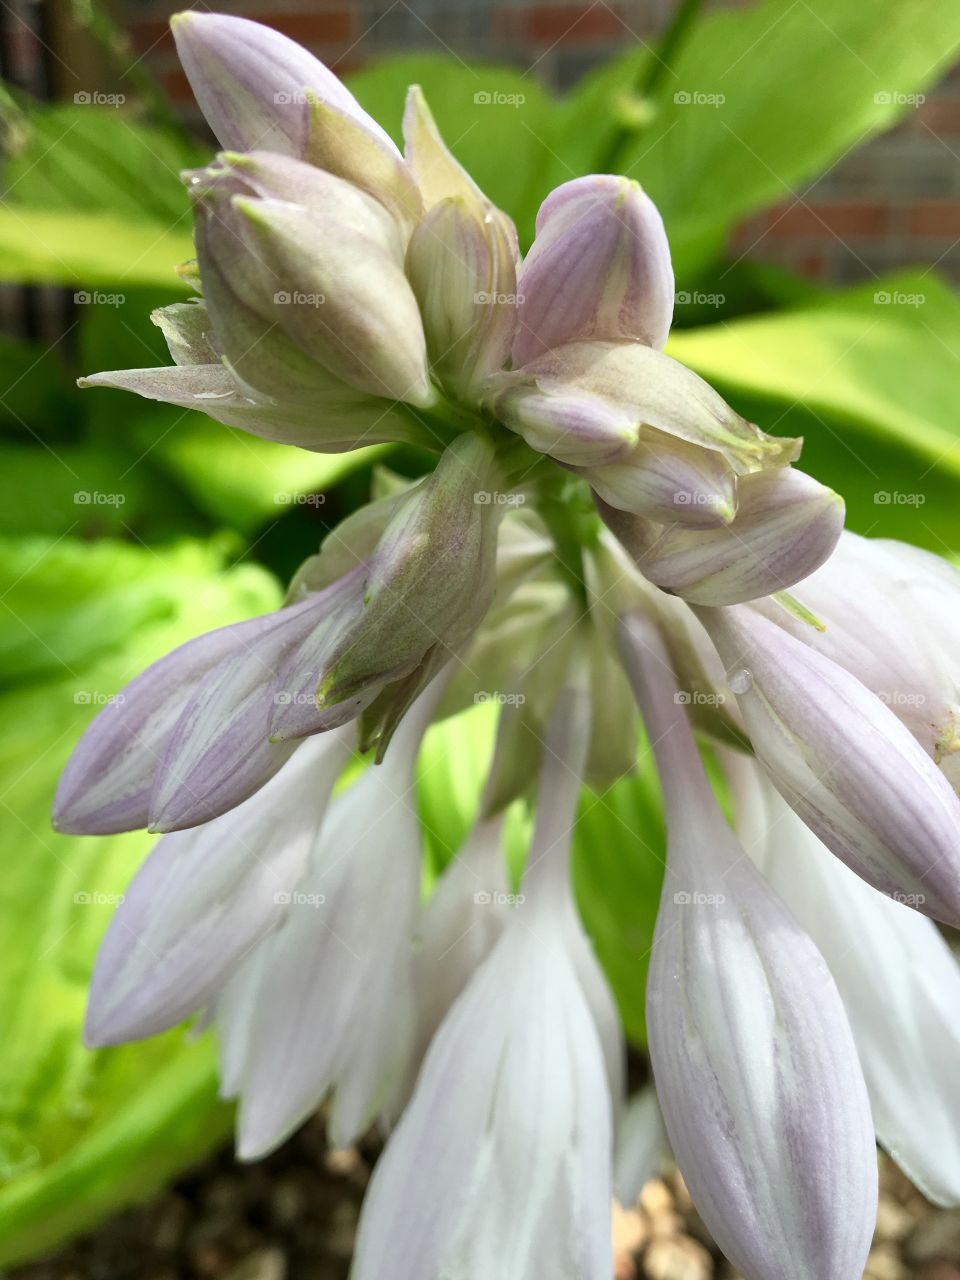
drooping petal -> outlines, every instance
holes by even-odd
[[[273,614],[218,629],[184,644],[148,668],[103,709],[86,730],[61,775],[54,804],[53,823],[61,831],[77,834],[110,834],[147,826],[149,801],[155,775],[176,722],[200,681],[219,664],[256,641],[275,624]]]
[[[519,307],[517,335],[513,347],[514,365],[522,365],[565,343],[589,340],[638,342],[659,349],[666,343],[674,306],[674,279],[666,234],[657,208],[636,182],[621,177],[593,175],[562,184],[547,197],[538,214],[535,241],[524,262],[518,290],[523,300]]]
[[[179,56],[203,114],[223,148],[241,151],[261,149],[308,159],[311,102],[325,103],[359,125],[388,153],[397,150],[381,127],[364,111],[337,77],[303,47],[267,26],[239,17],[188,10],[174,15],[170,20]]]
[[[450,1012],[433,1041],[413,1097],[376,1168],[363,1210],[354,1264],[355,1280],[371,1280],[388,1272],[398,1280],[479,1280],[490,1275],[517,1280],[539,1271],[586,1280],[608,1280],[612,1265],[610,1239],[610,1108],[602,1057],[593,1023],[572,966],[556,936],[536,939],[519,923],[509,928]]]
[[[92,1046],[116,1044],[166,1031],[212,1001],[247,954],[282,918],[305,868],[331,789],[350,752],[354,732],[348,730],[309,741],[257,794],[208,824],[162,837],[134,879],[112,919],[96,960],[85,1027],[85,1040]]]
[[[852,675],[746,605],[720,610],[700,609],[697,613],[720,652],[737,697],[755,753],[784,798],[837,856],[876,888],[892,896],[905,895],[925,913],[952,923],[960,922],[960,801],[932,760],[890,710]]]
[[[960,1044],[960,967],[936,926],[910,907],[881,895],[841,864],[780,798],[753,763],[741,755],[734,776],[739,825],[746,848],[820,949],[837,983],[847,1011],[868,1086],[878,1140],[928,1198],[941,1205],[960,1204],[960,1100],[956,1086]]]
[[[737,483],[738,511],[730,523],[703,530],[678,523],[653,528],[640,516],[618,518],[615,529],[644,575],[661,588],[697,604],[716,606],[736,604],[783,591],[814,571],[829,557],[843,528],[844,503],[837,494],[791,466],[742,476]]]
[[[721,1248],[748,1280],[860,1280],[872,1237],[877,1203],[877,1169],[869,1102],[852,1035],[838,991],[819,952],[743,853],[713,797],[676,692],[665,648],[647,623],[630,619],[623,632],[623,651],[655,750],[667,807],[668,863],[648,983],[649,1044],[660,1102],[677,1162],[703,1219]]]
[[[238,1149],[242,1159],[254,1159],[273,1149],[333,1091],[333,1105],[329,1123],[332,1142],[341,1145],[356,1140],[379,1112],[391,1115],[406,1081],[413,1034],[412,949],[420,882],[420,827],[414,804],[413,769],[418,745],[442,691],[442,681],[425,692],[401,726],[397,746],[385,765],[372,767],[334,801],[284,921],[247,960],[217,1011],[217,1023],[227,1054],[225,1065],[231,1093],[239,1094]]]
[[[669,356],[636,342],[571,342],[491,381],[488,400],[495,413],[502,396],[535,391],[556,402],[554,413],[562,414],[564,404],[602,404],[611,420],[618,419],[637,441],[641,427],[650,426],[693,444],[719,452],[738,474],[772,466],[777,467],[795,459],[799,452],[799,441],[769,436],[735,412],[706,382]]]
[[[271,742],[268,730],[277,690],[276,679],[288,652],[302,644],[341,595],[350,591],[353,583],[343,583],[274,615],[270,625],[202,676],[189,693],[155,763],[155,779],[150,798],[149,829],[165,833],[212,820],[252,795],[281,768],[297,744]]]

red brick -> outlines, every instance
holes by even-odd
[[[960,97],[943,96],[930,99],[917,108],[912,120],[914,127],[925,134],[928,130],[939,136],[960,135]]]
[[[162,77],[163,88],[168,98],[173,102],[178,104],[192,102],[194,97],[193,91],[183,70],[177,69],[169,72]]]
[[[960,235],[960,200],[947,200],[935,201],[931,200],[914,204],[909,211],[909,228],[911,234],[921,236],[938,236],[956,238]]]
[[[536,5],[528,12],[526,24],[526,37],[534,44],[585,44],[594,41],[626,36],[627,30],[618,15],[602,0],[597,0],[595,4],[582,6],[548,5]]]
[[[805,237],[823,238],[832,235],[840,237],[871,237],[884,235],[891,226],[891,208],[886,204],[864,201],[805,202],[795,203],[773,213],[768,236],[785,239]]]
[[[155,53],[167,48],[174,48],[172,32],[166,20],[150,20],[130,24],[128,28],[134,46],[141,53]]]
[[[353,16],[349,10],[327,12],[305,12],[269,13],[268,24],[294,40],[308,47],[326,43],[337,44],[348,42],[354,37],[354,25]]]

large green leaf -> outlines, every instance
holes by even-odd
[[[212,1047],[206,1038],[190,1043],[180,1031],[136,1045],[90,1053],[81,1046],[80,1029],[93,958],[115,902],[152,842],[143,832],[108,838],[72,838],[52,832],[48,814],[57,777],[86,720],[128,679],[176,644],[204,630],[275,607],[278,589],[270,577],[251,566],[224,571],[222,551],[192,543],[162,553],[110,543],[89,544],[37,540],[0,543],[0,643],[8,681],[0,696],[0,835],[8,856],[0,888],[0,936],[3,948],[0,1019],[4,1028],[4,1051],[0,1061],[0,1264],[40,1251],[132,1198],[148,1194],[225,1135],[229,1114],[217,1104]]]
[[[832,295],[797,310],[738,320],[727,324],[674,333],[669,352],[724,389],[738,408],[757,418],[767,431],[805,435],[803,466],[847,497],[850,524],[861,532],[901,537],[941,551],[960,548],[960,504],[956,499],[960,470],[960,427],[956,412],[956,369],[960,354],[960,299],[930,273],[905,273]]]
[[[710,15],[697,24],[661,76],[653,103],[629,102],[652,68],[654,56],[646,46],[634,49],[585,80],[568,105],[558,131],[552,176],[555,181],[607,165],[641,181],[662,210],[681,274],[685,275],[717,252],[728,229],[742,216],[773,201],[793,200],[800,185],[871,133],[890,126],[909,104],[905,99],[928,86],[953,59],[960,37],[960,6],[937,0],[873,0],[768,0]]]
[[[550,160],[554,105],[532,74],[523,74],[509,67],[454,60],[440,55],[396,56],[346,78],[361,104],[400,142],[400,124],[407,87],[420,84],[446,143],[487,195],[515,219],[523,241],[529,241],[537,208],[545,193],[546,170]]]

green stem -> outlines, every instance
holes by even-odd
[[[654,99],[667,75],[672,74],[671,61],[678,53],[698,16],[703,0],[681,0],[673,16],[631,92],[644,103]],[[618,124],[598,159],[597,172],[616,173],[621,171],[620,157],[625,146],[639,137],[648,125],[639,122],[631,124]]]

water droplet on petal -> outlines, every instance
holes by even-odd
[[[753,684],[753,680],[752,673],[746,669],[738,669],[728,677],[728,686],[734,694],[739,695],[749,692]]]

